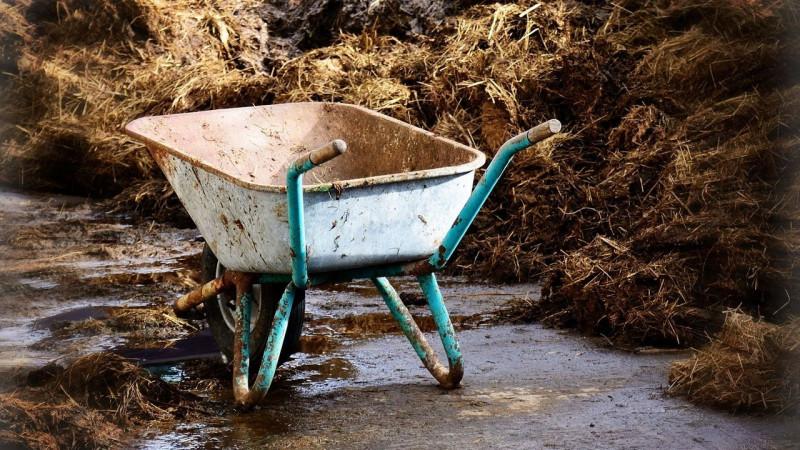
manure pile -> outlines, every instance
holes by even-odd
[[[162,425],[187,416],[189,411],[181,405],[187,400],[197,400],[197,397],[149,374],[146,370],[112,353],[96,353],[79,358],[65,367],[50,364],[28,375],[28,387],[20,392],[0,394],[0,445],[16,448],[51,449],[66,448],[117,448],[126,440],[125,432],[133,426],[158,422]]]
[[[143,148],[120,133],[123,124],[139,115],[291,101],[334,101],[361,104],[490,153],[515,133],[552,117],[564,122],[567,133],[517,157],[461,248],[454,270],[498,280],[544,280],[544,298],[529,314],[553,323],[575,326],[633,344],[694,345],[723,323],[725,308],[740,305],[747,312],[778,320],[797,310],[799,178],[797,174],[800,34],[797,2],[781,0],[623,1],[618,3],[548,2],[372,2],[312,0],[264,4],[254,0],[204,2],[187,0],[59,1],[7,0],[0,2],[4,98],[0,126],[0,180],[10,184],[96,195],[115,195],[122,208],[169,215],[180,209]],[[422,10],[430,13],[425,21],[415,20]]]

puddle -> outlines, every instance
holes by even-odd
[[[108,307],[129,306],[147,306],[160,301],[167,303],[189,284],[196,274],[188,263],[199,255],[202,243],[197,241],[197,230],[181,230],[157,225],[138,227],[118,222],[122,219],[111,216],[80,198],[57,196],[48,197],[0,191],[0,288],[4,292],[3,311],[0,322],[0,373],[36,367],[56,358],[71,357],[120,345],[125,340],[114,336],[101,336],[103,323],[108,319]],[[58,335],[53,331],[74,325],[72,332]]]
[[[300,347],[299,351],[302,353],[313,355],[327,354],[340,348],[342,343],[330,336],[316,334],[314,335],[302,335],[300,339]]]
[[[47,317],[35,320],[32,325],[33,329],[40,330],[51,330],[66,326],[70,323],[80,322],[92,319],[95,320],[103,320],[109,318],[109,311],[107,307],[88,306],[80,307]]]

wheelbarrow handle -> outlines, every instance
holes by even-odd
[[[527,138],[529,142],[529,146],[548,138],[561,131],[561,122],[556,119],[551,119],[532,128],[525,132]]]
[[[550,119],[532,128],[513,137],[503,144],[498,151],[493,161],[498,160],[501,162],[508,163],[513,155],[532,146],[537,143],[550,137],[560,132],[561,128],[561,124],[559,120],[555,119]]]
[[[347,146],[343,140],[337,139],[325,145],[294,161],[287,172],[287,202],[290,245],[292,265],[292,279],[295,286],[300,289],[305,289],[308,283],[307,262],[307,254],[305,241],[302,178],[303,173],[346,152]]]
[[[537,143],[554,135],[561,131],[561,122],[555,119],[551,119],[515,136],[504,143],[500,148],[485,171],[484,175],[478,183],[456,219],[454,224],[442,240],[438,250],[429,258],[428,263],[436,270],[443,268],[452,255],[488,197],[502,176],[515,154],[532,146]]]
[[[290,169],[288,176],[298,176],[307,171],[332,159],[345,153],[347,149],[347,144],[342,139],[336,139],[294,161]]]

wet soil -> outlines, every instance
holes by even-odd
[[[450,392],[437,388],[391,320],[373,287],[361,281],[308,291],[306,323],[300,353],[281,367],[268,399],[256,411],[240,412],[231,406],[230,374],[202,322],[174,323],[164,315],[165,305],[196,282],[201,241],[196,231],[153,224],[130,226],[122,216],[111,216],[78,198],[36,197],[0,191],[0,287],[4,293],[0,323],[0,390],[18,389],[26,373],[49,362],[109,349],[139,361],[152,373],[197,397],[196,412],[177,422],[152,423],[129,431],[128,445],[138,448],[329,448],[517,447],[526,448],[790,448],[800,439],[794,418],[736,416],[701,408],[662,395],[669,363],[684,353],[652,350],[635,354],[606,347],[604,341],[539,326],[497,323],[496,313],[512,300],[536,301],[540,293],[536,285],[488,285],[451,278],[441,279],[443,293],[458,329],[466,367],[463,387]],[[395,284],[433,343],[438,341],[413,279],[399,279]]]
[[[40,366],[53,359],[74,356],[101,349],[111,348],[122,343],[124,338],[117,334],[81,332],[73,336],[62,335],[53,340],[55,329],[84,321],[84,331],[89,331],[91,323],[85,322],[108,316],[108,311],[103,307],[163,307],[188,286],[192,286],[200,242],[196,230],[167,228],[156,224],[136,226],[126,223],[125,217],[110,215],[98,207],[75,197],[40,197],[0,191],[0,292],[4,292],[0,319],[0,386],[8,385],[11,378],[3,375],[19,373]]]
[[[357,34],[369,29],[381,34],[387,34],[400,38],[407,38],[416,34],[427,34],[436,27],[447,26],[450,16],[479,1],[475,0],[459,0],[455,1],[433,0],[380,1],[330,0],[278,0],[266,4],[260,9],[259,14],[267,25],[270,33],[270,45],[281,49],[288,56],[297,56],[301,52],[333,44],[340,31]]]

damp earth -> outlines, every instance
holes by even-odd
[[[540,294],[537,284],[497,285],[441,276],[442,291],[457,329],[465,361],[464,386],[448,392],[437,387],[393,322],[375,289],[367,282],[343,283],[307,292],[306,319],[299,352],[280,368],[268,398],[253,411],[243,412],[232,407],[231,375],[202,321],[182,321],[169,314],[169,303],[198,282],[199,257],[203,242],[196,230],[132,221],[127,216],[108,214],[101,205],[74,198],[0,192],[0,285],[4,294],[0,324],[0,389],[6,393],[23,389],[49,364],[105,351],[128,357],[156,377],[183,390],[191,390],[194,413],[179,420],[143,423],[127,428],[123,443],[134,448],[365,448],[482,447],[545,448],[790,448],[800,435],[792,418],[733,415],[691,405],[682,399],[664,396],[669,364],[687,352],[644,348],[631,352],[613,348],[604,340],[515,321],[502,313],[510,301],[536,302]],[[412,279],[399,279],[396,285],[431,342],[437,342],[434,327]]]

